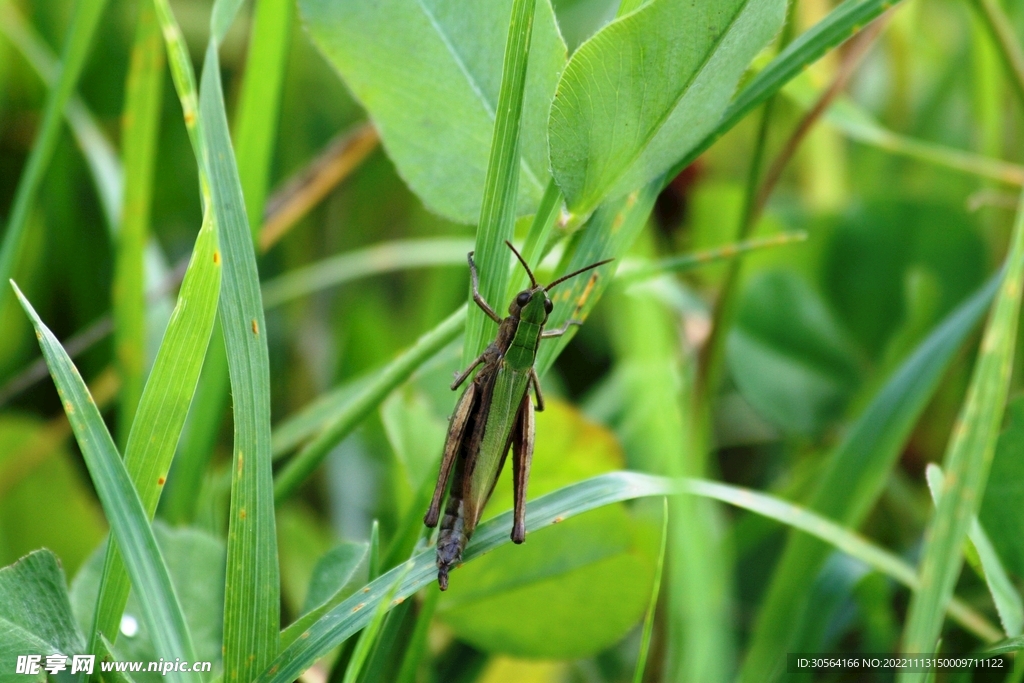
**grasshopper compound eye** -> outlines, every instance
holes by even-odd
[[[531,297],[531,293],[528,291],[522,291],[517,295],[516,300],[516,304],[521,308],[526,306],[530,301]]]
[[[553,305],[550,299],[546,298],[545,299],[545,305],[544,305],[546,313],[549,314],[551,313],[553,309]]]

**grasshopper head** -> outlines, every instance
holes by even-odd
[[[544,324],[553,308],[553,304],[542,287],[537,286],[520,292],[509,305],[509,314],[514,317],[540,325]]]
[[[531,280],[531,287],[520,292],[509,306],[509,314],[514,317],[543,326],[553,308],[553,304],[547,295],[547,291],[562,282],[582,273],[609,262],[614,259],[608,259],[597,262],[561,277],[546,286],[539,285],[527,263],[511,243],[506,240],[506,244],[524,267]]]

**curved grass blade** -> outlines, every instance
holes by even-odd
[[[1024,195],[1023,193],[1006,261],[1006,271],[986,327],[966,398],[953,429],[945,460],[946,480],[934,517],[928,529],[920,573],[923,590],[912,598],[902,643],[903,652],[931,652],[942,626],[944,609],[952,594],[962,563],[961,546],[983,495],[1002,420],[1010,382],[1024,278]],[[916,675],[902,674],[900,681],[920,679]]]
[[[819,477],[819,484],[806,503],[810,509],[856,529],[880,494],[905,441],[957,350],[980,320],[994,294],[1000,278],[997,274],[978,292],[947,316],[902,364],[878,393],[829,457]],[[761,605],[743,667],[741,681],[763,681],[766,671],[776,671],[796,633],[801,617],[809,607],[806,586],[813,581],[830,551],[828,546],[806,535],[791,533]]]
[[[669,511],[667,497],[663,502],[663,525],[660,549],[656,566],[650,602],[644,619],[639,652],[632,683],[642,683],[653,632],[654,620],[662,578],[668,535],[668,523]]]
[[[126,100],[122,138],[125,175],[121,226],[117,236],[117,248],[113,289],[114,342],[118,370],[122,381],[118,414],[119,440],[124,447],[143,392],[146,367],[146,296],[144,258],[145,246],[149,238],[150,209],[162,96],[164,54],[159,25],[152,4],[144,1],[140,5],[126,89]]]
[[[473,249],[473,242],[467,239],[451,238],[426,238],[422,239],[395,240],[336,255],[306,266],[297,268],[262,284],[264,308],[269,309],[308,294],[368,276],[412,268],[442,265],[465,266],[467,253]]]
[[[196,387],[216,316],[221,280],[221,268],[216,234],[208,218],[200,230],[175,308],[142,396],[128,440],[123,462],[149,519],[155,512]],[[121,617],[127,601],[130,587],[118,545],[109,544],[101,582],[91,643],[101,634],[113,642],[117,637]]]
[[[81,377],[56,338],[42,322],[31,305],[12,281],[10,284],[32,322],[58,391],[115,538],[123,554],[132,585],[139,594],[147,597],[139,602],[144,620],[159,655],[166,660],[182,659],[195,660],[191,637],[168,573],[142,504],[100,414]],[[190,672],[172,672],[172,680],[190,683],[200,683],[200,677]]]
[[[608,504],[644,497],[688,494],[712,498],[765,516],[813,534],[911,588],[917,585],[914,569],[898,557],[835,523],[789,502],[751,490],[699,479],[673,479],[632,472],[620,471],[597,476],[565,487],[527,503],[527,527],[534,531]],[[326,653],[366,626],[398,575],[407,569],[402,565],[382,575],[326,614],[279,654],[276,660],[256,678],[255,683],[288,683],[294,680]],[[465,563],[510,541],[508,531],[513,517],[510,511],[479,525],[463,556]],[[391,607],[436,580],[435,551],[429,549],[411,558],[412,566],[390,603]],[[983,638],[994,641],[1000,639],[1000,631],[966,604],[956,600],[950,604],[950,613],[957,621]]]
[[[795,39],[745,86],[726,109],[714,130],[683,156],[663,178],[662,182],[667,183],[749,113],[777,92],[807,66],[855,35],[869,23],[885,11],[898,4],[901,0],[846,0],[823,19]]]
[[[509,255],[504,242],[513,238],[520,173],[521,124],[529,53],[533,31],[533,22],[536,0],[513,0],[505,46],[503,66],[481,208],[475,242],[474,258],[480,273],[480,291],[486,301],[501,309],[509,278]],[[492,322],[478,306],[471,304],[467,319],[463,358],[475,359],[490,341]]]
[[[991,594],[1005,632],[1010,637],[1020,636],[1024,627],[1024,605],[1019,594],[1008,575],[988,535],[980,524],[977,515],[973,515],[968,533],[968,537],[976,550],[984,578]],[[935,504],[943,486],[944,474],[938,465],[931,463],[926,467],[926,481]]]
[[[17,186],[0,248],[0,283],[10,280],[25,241],[29,215],[44,174],[57,145],[66,106],[73,92],[87,55],[94,34],[107,0],[77,0],[72,16],[69,32],[60,61],[60,74],[48,92],[39,131]],[[0,285],[0,310],[4,310],[8,289]]]
[[[317,437],[299,452],[276,477],[274,495],[278,501],[290,496],[315,469],[332,448],[346,436],[387,397],[390,392],[402,383],[427,359],[457,337],[462,330],[466,316],[466,307],[463,306],[432,330],[418,339],[413,346],[401,354],[370,380],[362,390],[350,400]]]
[[[769,249],[806,241],[808,234],[803,231],[793,231],[770,236],[751,239],[668,258],[645,264],[634,264],[626,261],[616,274],[616,282],[629,284],[674,272],[683,272],[709,264],[727,260],[753,252]]]
[[[385,616],[392,607],[403,602],[399,600],[392,604],[395,594],[405,577],[415,564],[410,560],[400,567],[401,570],[392,582],[389,590],[378,604],[375,610],[371,621],[362,632],[346,668],[342,683],[356,683],[370,655],[371,651],[384,623]],[[371,578],[373,573],[371,568]]]

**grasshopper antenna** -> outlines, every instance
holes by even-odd
[[[505,243],[514,254],[523,266],[528,274],[530,278],[532,285],[535,289],[539,286],[534,275],[524,259],[511,243],[511,242],[505,239]]]
[[[615,260],[611,258],[594,263],[578,270],[563,276],[557,279],[545,287],[545,291],[549,291],[555,286],[577,275]]]

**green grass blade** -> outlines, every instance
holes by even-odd
[[[155,512],[196,387],[216,316],[220,288],[221,270],[216,233],[208,220],[200,230],[175,308],[144,390],[128,440],[124,463],[148,518]],[[108,547],[99,593],[92,642],[101,634],[113,642],[117,637],[121,617],[127,601],[130,587],[118,547],[112,543]]]
[[[980,291],[952,312],[917,348],[902,364],[878,393],[829,457],[819,477],[819,484],[807,502],[809,508],[854,528],[860,524],[880,494],[905,441],[957,350],[981,318],[994,295],[998,280],[997,275]],[[806,586],[813,581],[829,552],[827,545],[802,534],[790,534],[762,603],[741,673],[745,681],[765,681],[765,672],[778,671],[788,647],[793,641],[800,618],[809,607]]]
[[[225,592],[224,655],[225,680],[249,681],[274,655],[278,649],[280,622],[280,589],[271,464],[269,359],[265,324],[253,243],[228,130],[216,44],[211,41],[205,58],[200,95],[203,141],[207,150],[212,208],[215,213],[224,265],[220,306],[232,393],[234,424],[234,446]]]
[[[193,521],[205,474],[213,453],[220,429],[228,409],[228,395],[227,388],[229,383],[226,354],[221,326],[216,322],[191,408],[183,430],[167,489],[161,500],[160,516],[172,524],[186,524]]]
[[[764,102],[809,65],[837,46],[845,42],[871,21],[888,9],[897,4],[899,0],[846,0],[824,18],[794,40],[744,87],[728,107],[714,130],[684,156],[664,177],[666,184],[755,108]]]
[[[662,578],[668,535],[668,519],[669,515],[668,502],[666,497],[663,508],[663,524],[661,542],[654,578],[650,602],[644,619],[639,652],[636,665],[634,670],[633,683],[642,683],[653,632],[654,620]]]
[[[395,240],[332,256],[312,264],[294,269],[263,284],[262,289],[265,309],[269,309],[295,299],[324,289],[369,276],[413,268],[443,265],[459,265],[465,267],[467,253],[473,250],[472,240],[453,238],[425,238],[421,239]]]
[[[119,230],[113,288],[114,343],[117,366],[121,381],[118,416],[118,433],[124,446],[142,394],[145,379],[146,349],[144,249],[149,237],[150,209],[162,96],[164,53],[160,30],[153,7],[149,2],[141,1],[126,90],[126,101],[122,139],[125,171],[124,196],[121,226]]]
[[[1024,198],[1014,226],[1005,274],[988,321],[965,401],[954,427],[945,460],[946,480],[933,520],[928,529],[920,573],[923,590],[912,598],[902,644],[904,652],[931,652],[941,630],[945,606],[951,597],[962,562],[961,547],[972,518],[983,495],[1008,394],[1024,276]],[[903,675],[900,680],[914,680],[915,676]]]
[[[1008,636],[1013,637],[1021,635],[1024,625],[1024,605],[997,553],[988,535],[975,515],[971,520],[968,537],[976,550],[984,578],[988,587],[1004,630]],[[938,465],[931,463],[926,467],[926,479],[934,503],[936,503],[943,486],[944,474]]]
[[[501,299],[507,290],[510,256],[504,242],[513,238],[520,169],[520,134],[528,58],[532,34],[535,0],[513,0],[494,124],[491,147],[475,244],[475,258],[480,274],[480,292],[493,309],[502,310],[506,304]],[[471,305],[468,313],[463,357],[468,360],[476,358],[489,342],[493,332],[493,323],[477,305]]]
[[[235,139],[237,159],[241,184],[255,241],[261,225],[276,137],[283,81],[290,39],[294,4],[293,0],[262,0],[256,4],[239,106]]]
[[[408,645],[403,656],[402,664],[396,679],[396,683],[414,683],[422,659],[427,651],[429,628],[441,594],[440,590],[434,585],[430,585],[425,589],[426,593],[416,617],[416,624]]]
[[[5,282],[11,278],[25,242],[30,211],[58,141],[66,106],[75,88],[101,15],[107,0],[78,0],[72,15],[69,33],[60,61],[60,75],[48,93],[38,134],[16,188],[12,206],[0,246],[0,282]],[[0,310],[4,309],[9,290],[0,286]]]
[[[895,555],[833,522],[788,502],[751,490],[699,479],[673,479],[631,472],[620,471],[597,476],[565,487],[527,503],[527,527],[535,531],[605,505],[643,497],[664,496],[682,493],[715,499],[768,517],[815,535],[910,587],[916,586],[916,576],[912,567]],[[387,594],[398,575],[407,569],[403,566],[392,569],[338,605],[306,630],[256,679],[256,683],[290,683],[332,649],[368,624],[374,611]],[[513,518],[510,511],[480,524],[464,554],[465,563],[511,541],[507,532]],[[436,580],[435,551],[431,548],[411,558],[412,566],[390,602],[393,606]],[[950,612],[958,621],[987,639],[999,640],[1001,633],[966,604],[956,601],[950,605]]]
[[[355,683],[363,669],[384,623],[385,616],[392,607],[391,603],[399,587],[414,565],[411,560],[402,565],[401,570],[393,580],[389,589],[377,606],[370,622],[362,632],[346,668],[342,683]]]
[[[808,234],[802,231],[794,231],[761,238],[754,238],[664,259],[652,263],[642,264],[625,262],[616,275],[617,282],[628,284],[656,277],[668,273],[678,273],[755,252],[806,241]]]
[[[553,229],[564,205],[562,193],[552,178],[547,186],[520,252],[526,262],[534,269],[539,265],[544,255]],[[511,278],[505,295],[508,301],[529,284],[529,277],[516,260],[512,265]]]
[[[290,496],[315,469],[332,448],[346,436],[386,398],[388,394],[406,380],[425,361],[458,336],[466,318],[466,307],[461,307],[432,330],[419,338],[415,344],[396,358],[361,389],[323,429],[318,436],[295,456],[276,477],[274,491],[276,499],[280,501]]]
[[[168,573],[142,504],[99,412],[83,380],[56,338],[42,322],[31,305],[11,282],[22,306],[32,322],[58,391],[115,538],[124,556],[131,582],[137,592],[147,599],[139,601],[145,623],[159,655],[165,659],[195,660],[191,637]],[[172,680],[193,683],[199,683],[200,677],[189,672],[173,672]]]
[[[116,151],[88,108],[77,95],[72,94],[68,100],[64,113],[79,146],[85,157],[98,193],[100,203],[112,233],[116,233],[120,223],[123,189],[123,173]],[[58,56],[54,55],[45,41],[25,19],[10,1],[0,4],[0,28],[44,82],[50,87],[56,85],[60,75]]]

